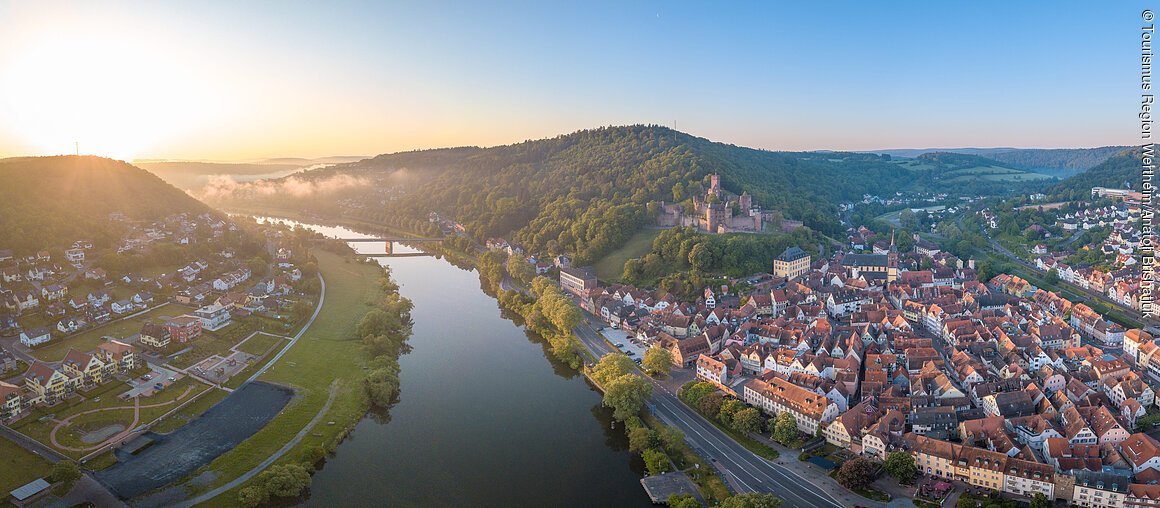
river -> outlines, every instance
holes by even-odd
[[[389,265],[403,295],[413,301],[414,333],[408,342],[414,349],[401,358],[401,395],[386,419],[372,415],[365,417],[314,478],[307,506],[638,506],[652,506],[639,482],[644,470],[642,461],[629,452],[621,424],[611,429],[611,412],[601,406],[601,397],[579,373],[549,357],[542,342],[502,315],[496,301],[481,291],[477,274],[433,257],[378,258],[381,264]],[[345,228],[304,225],[329,236],[366,237]],[[384,245],[355,242],[352,246],[361,253],[382,253]]]

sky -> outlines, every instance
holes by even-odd
[[[221,160],[375,154],[434,147],[507,144],[607,125],[660,124],[716,141],[775,150],[858,150],[942,147],[1083,147],[1139,143],[1141,5],[1133,2],[893,2],[697,2],[651,1],[407,2],[181,1],[28,2],[0,0],[0,157],[81,152],[117,157]]]

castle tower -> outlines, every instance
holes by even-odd
[[[715,173],[710,177],[710,186],[709,193],[711,193],[719,196],[722,190],[720,184],[720,178],[719,174]]]
[[[706,228],[709,233],[717,233],[720,226],[726,224],[726,207],[724,203],[717,202],[715,203],[709,204],[706,210]]]
[[[748,191],[744,191],[739,198],[739,206],[743,215],[748,215],[750,210],[752,207],[752,200],[751,196],[746,192]]]

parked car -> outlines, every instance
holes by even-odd
[[[173,376],[172,376],[167,379],[171,382],[176,382],[176,378]]]
[[[619,348],[625,347],[624,346],[624,344],[622,343],[615,343],[614,345]]]
[[[150,380],[152,377],[152,376],[148,374],[141,376],[141,380],[146,381]]]
[[[153,388],[158,391],[162,390],[164,387],[165,386],[161,383],[156,383]]]

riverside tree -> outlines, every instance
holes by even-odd
[[[605,390],[603,405],[613,409],[613,417],[622,421],[636,414],[651,394],[652,386],[642,378],[631,374],[623,374],[612,379],[604,385]]]

